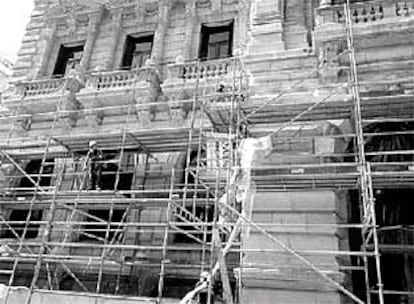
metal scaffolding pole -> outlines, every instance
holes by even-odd
[[[382,279],[378,237],[375,207],[375,199],[373,194],[372,183],[369,165],[366,160],[364,136],[361,108],[361,100],[359,91],[358,74],[358,69],[356,60],[352,21],[350,0],[347,0],[344,6],[347,43],[351,68],[350,79],[351,88],[354,101],[354,117],[357,147],[360,178],[359,182],[363,208],[363,223],[367,227],[362,231],[363,242],[363,246],[367,247],[368,238],[371,233],[373,234],[374,247],[376,271],[379,303],[384,304],[384,296],[383,292],[384,288]],[[366,278],[367,298],[368,304],[371,302],[369,277],[366,272]],[[367,259],[364,258],[366,270],[368,270]]]

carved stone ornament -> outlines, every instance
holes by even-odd
[[[31,129],[32,121],[32,116],[30,115],[25,115],[18,120],[22,131],[29,131]]]
[[[145,107],[147,108],[141,108],[137,109],[137,115],[139,122],[143,125],[149,125],[155,118],[155,113],[152,111],[150,107]]]
[[[331,66],[336,65],[340,62],[338,56],[340,52],[340,47],[339,42],[327,42],[320,47],[319,57],[320,63],[322,63],[326,66]]]
[[[186,114],[182,107],[171,107],[170,110],[170,116],[172,121],[176,122],[180,122],[184,120],[186,116]]]
[[[76,127],[77,122],[82,116],[82,112],[84,108],[84,107],[80,101],[76,98],[76,94],[70,92],[65,101],[63,109],[68,112],[64,114],[64,119],[68,125],[72,128]]]
[[[31,129],[32,121],[32,116],[29,112],[29,110],[25,107],[21,107],[20,111],[19,109],[19,114],[18,118],[14,121],[14,126],[16,129],[18,133],[23,132],[23,133],[28,131]]]
[[[135,109],[137,117],[140,123],[145,125],[150,123],[150,122],[155,120],[157,110],[155,106],[151,105],[156,101],[156,96],[149,95],[149,96],[139,98],[135,99],[136,108]]]
[[[191,104],[190,97],[186,90],[182,89],[178,96],[173,97],[170,103],[169,104],[169,108],[170,116],[173,121],[177,122],[185,120],[188,115],[188,114],[191,109]]]
[[[56,4],[52,6],[49,10],[45,12],[45,19],[50,23],[61,23],[66,24],[69,34],[73,35],[77,30],[79,23],[87,24],[88,20],[88,15],[92,12],[99,10],[102,4],[97,1],[91,0],[82,1],[80,0],[59,0]]]
[[[70,77],[67,81],[66,88],[69,92],[64,102],[63,109],[68,112],[63,115],[64,119],[71,128],[76,127],[77,121],[81,118],[84,107],[80,101],[76,97],[77,93],[84,87],[84,82],[76,75],[70,75]]]
[[[98,105],[94,105],[93,108],[89,109],[86,114],[86,118],[88,126],[92,128],[98,127],[104,124],[105,114],[103,110],[98,108],[101,108],[101,105],[97,104]]]

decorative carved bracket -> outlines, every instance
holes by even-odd
[[[63,106],[63,110],[67,112],[62,117],[65,122],[72,128],[76,127],[77,122],[82,116],[82,112],[84,108],[83,104],[77,99],[77,94],[84,86],[84,82],[75,75],[74,77],[67,80],[66,88],[69,92],[64,102]]]

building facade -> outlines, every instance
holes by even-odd
[[[413,126],[414,2],[393,0],[349,1],[258,0],[153,0],[91,1],[37,0],[12,74],[14,89],[3,99],[8,112],[0,117],[1,191],[0,282],[5,285],[4,303],[48,303],[54,301],[80,301],[84,303],[177,303],[199,286],[193,297],[196,303],[381,303],[412,303],[414,290],[413,219],[410,201],[413,191]]]

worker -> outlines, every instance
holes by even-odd
[[[95,141],[90,141],[89,144],[89,149],[87,157],[88,167],[87,165],[88,171],[88,190],[100,190],[101,179],[102,169],[102,164],[103,156],[102,152],[97,146],[97,142]]]

